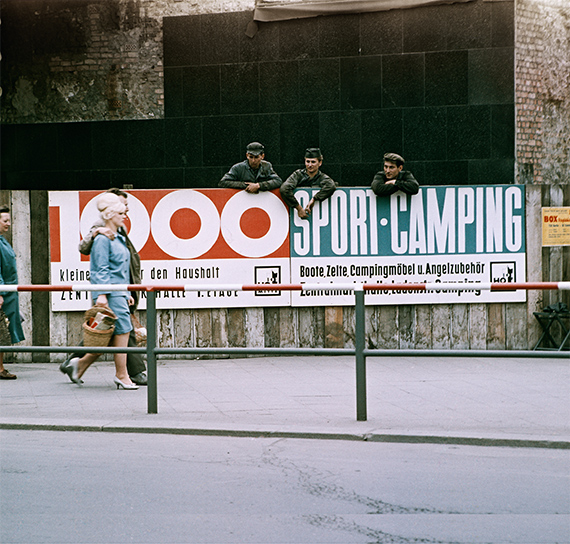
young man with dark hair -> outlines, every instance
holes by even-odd
[[[402,156],[395,153],[386,153],[383,158],[384,160],[384,166],[383,171],[379,171],[375,176],[371,186],[374,193],[378,196],[389,196],[399,190],[410,195],[416,195],[419,191],[419,184],[410,171],[404,171],[403,168],[405,162]]]
[[[305,152],[305,168],[297,170],[290,175],[280,188],[281,195],[289,207],[296,209],[300,218],[305,219],[310,215],[316,201],[323,201],[330,197],[336,189],[336,183],[327,175],[320,171],[323,160],[322,154],[320,148],[307,148]],[[294,195],[294,190],[300,185],[318,186],[322,189],[311,199],[305,208],[302,207]]]

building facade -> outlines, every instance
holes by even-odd
[[[144,0],[23,2],[2,0],[2,172],[0,196],[17,212],[12,240],[20,256],[22,283],[50,283],[47,229],[47,190],[99,189],[127,185],[137,189],[214,187],[230,165],[239,160],[248,141],[263,140],[270,160],[283,179],[302,163],[303,148],[318,145],[324,150],[326,170],[341,186],[369,186],[386,150],[402,152],[421,185],[526,185],[527,281],[561,281],[570,279],[569,247],[541,247],[541,208],[570,206],[570,85],[569,10],[564,0],[477,0],[390,10],[352,11],[303,18],[255,21],[255,1],[176,1]],[[540,334],[532,313],[558,300],[569,304],[568,293],[529,291],[527,303],[381,306],[367,308],[368,345],[381,348],[530,349]],[[354,315],[348,307],[167,310],[160,312],[160,337],[162,345],[349,346],[353,343]],[[76,313],[50,313],[46,294],[23,295],[29,313],[27,339],[37,345],[73,343],[79,339],[81,316]],[[283,2],[288,8],[311,2]]]

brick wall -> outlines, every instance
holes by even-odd
[[[517,131],[516,157],[517,163],[517,181],[523,183],[536,183],[561,184],[570,182],[570,148],[568,135],[570,122],[570,6],[566,0],[517,0],[516,5],[516,35],[515,39],[516,57],[515,84]]]
[[[241,9],[253,9],[253,0],[243,1],[204,0],[200,2],[155,0],[66,0],[62,2],[22,2],[18,0],[2,0],[2,89],[1,106],[3,123],[43,123],[102,120],[154,119],[164,117],[163,63],[162,58],[162,18],[167,15],[188,14]]]

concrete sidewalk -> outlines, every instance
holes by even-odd
[[[0,381],[0,428],[203,434],[238,436],[274,436],[407,442],[424,442],[512,446],[570,448],[570,359],[566,353],[555,359],[418,357],[367,358],[367,421],[356,421],[355,361],[353,357],[270,357],[200,360],[160,360],[158,366],[158,414],[147,414],[147,388],[142,387],[137,391],[116,390],[113,382],[114,370],[112,362],[97,363],[85,373],[83,386],[74,385],[58,369],[58,364],[9,364],[6,368],[19,376],[15,381]]]

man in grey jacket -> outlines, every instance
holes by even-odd
[[[224,188],[243,189],[247,192],[252,193],[257,193],[260,191],[268,191],[279,188],[283,182],[274,170],[271,163],[264,160],[265,154],[264,146],[258,142],[251,142],[246,149],[246,160],[233,165],[229,171],[222,178],[219,183],[219,187]]]

